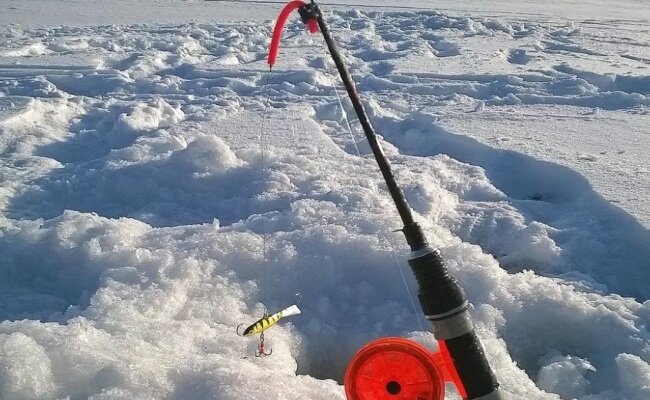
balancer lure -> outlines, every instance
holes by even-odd
[[[277,323],[281,319],[285,317],[296,315],[300,314],[301,312],[297,305],[293,305],[271,315],[264,314],[264,316],[244,330],[245,331],[239,335],[244,336],[250,336],[264,331]]]
[[[256,357],[261,357],[271,355],[272,351],[266,352],[264,345],[264,331],[276,324],[283,318],[285,317],[297,315],[301,313],[301,312],[296,303],[276,313],[269,315],[265,312],[262,318],[261,318],[249,326],[240,334],[240,329],[243,324],[239,325],[237,328],[237,334],[241,336],[250,336],[260,333],[260,338],[258,348],[255,354]]]

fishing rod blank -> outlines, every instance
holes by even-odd
[[[496,378],[491,369],[475,331],[468,311],[469,303],[463,290],[455,279],[450,275],[439,251],[430,247],[421,228],[414,219],[409,205],[392,172],[390,163],[385,155],[374,129],[366,113],[353,80],[340,54],[337,46],[318,6],[313,0],[309,4],[296,0],[287,5],[288,12],[279,19],[274,34],[269,61],[270,66],[274,63],[282,27],[288,15],[292,10],[297,9],[304,23],[308,25],[310,31],[315,32],[314,20],[318,25],[356,113],[404,226],[402,230],[411,249],[411,254],[408,262],[419,286],[418,297],[426,318],[432,322],[434,337],[443,344],[451,359],[462,384],[458,391],[465,394],[467,399],[500,400],[504,398]]]

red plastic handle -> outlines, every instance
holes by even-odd
[[[444,340],[438,340],[439,352],[433,353],[432,358],[433,356],[434,361],[439,368],[443,375],[444,380],[453,383],[463,399],[467,399],[467,393],[462,381],[459,376],[448,349]]]
[[[284,7],[279,15],[278,19],[274,28],[272,39],[269,51],[268,64],[272,67],[275,63],[277,56],[280,42],[285,23],[292,12],[306,4],[300,0],[293,0]],[[318,25],[316,20],[310,19],[307,23],[308,28],[311,33],[315,33],[318,29]]]

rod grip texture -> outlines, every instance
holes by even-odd
[[[469,399],[476,399],[497,391],[499,386],[498,382],[489,365],[480,342],[474,331],[472,331],[456,338],[444,340],[454,365]]]
[[[425,315],[434,325],[434,335],[441,336],[440,332],[454,333],[435,338],[444,341],[454,365],[469,399],[477,399],[493,393],[500,399],[498,389],[499,385],[486,358],[480,342],[467,315],[469,304],[465,294],[455,278],[450,275],[439,252],[427,247],[414,252],[408,262],[415,276],[419,286],[418,297]],[[467,324],[461,324],[457,322],[467,318]]]
[[[461,312],[467,308],[467,300],[464,292],[456,280],[448,272],[439,251],[428,248],[426,248],[421,251],[423,255],[410,258],[408,262],[414,274],[419,286],[418,295],[422,308],[427,319],[434,320],[446,317],[453,311]]]

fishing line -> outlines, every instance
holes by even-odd
[[[267,236],[267,223],[263,201],[266,187],[262,187],[260,198],[260,208],[259,212],[261,217],[262,255],[262,269],[267,269],[260,274],[259,280],[259,295],[260,301],[264,307],[264,312],[261,318],[260,318],[242,331],[240,330],[244,324],[238,325],[236,329],[237,335],[245,337],[259,334],[257,349],[254,354],[256,358],[269,356],[273,353],[273,349],[265,347],[265,331],[276,324],[283,318],[301,314],[301,311],[297,305],[300,301],[301,295],[297,294],[297,303],[292,305],[270,315],[266,305],[266,301],[269,279],[269,270]],[[266,159],[268,148],[267,120],[270,114],[270,90],[272,70],[269,70],[264,79],[264,85],[267,92],[265,104],[259,131],[260,158],[262,174],[261,182],[266,185],[270,180],[270,170],[267,171],[267,163]],[[294,128],[292,124],[292,133]]]
[[[337,99],[338,104],[342,112],[344,121],[353,144],[356,152],[357,156],[362,157],[356,141],[348,116],[348,114],[344,106],[338,89],[336,84],[333,86]],[[342,80],[338,73],[332,72],[329,66],[326,71],[334,76],[337,81],[343,84]]]
[[[406,277],[403,270],[403,264],[399,260],[397,256],[397,252],[392,239],[386,236],[385,239],[388,244],[389,250],[391,251],[391,255],[400,274],[405,288],[409,298],[413,310],[414,316],[417,321],[422,332],[427,332],[428,334],[429,330],[425,328],[421,315],[415,302],[413,294],[409,287]],[[434,337],[429,334],[424,335],[424,340],[429,346],[432,349],[436,348],[438,345]]]
[[[347,127],[348,131],[356,152],[357,156],[361,157],[361,155],[349,121],[347,112],[344,107],[342,103],[341,97],[337,88],[337,85],[334,85],[334,90],[337,97],[338,104],[341,109],[343,114],[343,118]]]
[[[266,155],[268,144],[268,140],[266,132],[267,122],[270,112],[270,87],[272,72],[270,69],[265,75],[265,82],[266,96],[263,114],[260,129],[259,138],[262,178],[262,183],[266,183],[268,179],[268,172],[266,166]],[[268,269],[268,256],[266,223],[264,218],[262,221],[262,254],[263,258],[262,263],[264,269]],[[264,271],[260,280],[260,298],[266,310],[266,292],[265,287],[268,281],[268,271]]]
[[[412,306],[415,318],[422,331],[427,331],[425,328],[421,318],[412,293],[409,287],[401,265],[397,257],[395,247],[389,237],[385,237],[385,239],[387,246],[390,251],[401,277],[409,299]],[[334,90],[336,94],[338,103],[341,109],[346,126],[355,148],[358,157],[362,157],[353,134],[352,128],[350,123],[340,95],[336,85],[334,85]],[[431,340],[428,334],[427,336],[427,341]],[[340,77],[338,79],[343,83]]]
[[[429,332],[429,330],[425,328],[424,324],[422,320],[422,316],[416,304],[413,293],[409,287],[406,277],[403,270],[403,265],[398,259],[394,244],[391,238],[387,237],[386,239],[397,269],[400,274],[411,304],[413,309],[414,315],[417,320],[422,332]],[[425,335],[425,341],[434,347],[437,345],[435,339],[430,336],[432,335]],[[406,62],[408,70],[412,70],[412,62],[410,58],[406,56]],[[382,19],[384,15],[381,11],[378,18]]]
[[[410,289],[405,275],[402,267],[403,265],[398,259],[396,250],[392,240],[390,237],[386,237],[386,241],[391,252],[392,257],[395,262],[396,267],[399,272],[401,277],[414,313],[414,317],[416,318],[422,332],[423,331],[428,331],[424,326],[419,309],[416,305],[413,294]],[[426,335],[427,342],[433,342],[430,337],[430,335]],[[381,11],[378,16],[378,19],[382,19],[384,15]],[[410,61],[407,56],[407,62],[410,67]]]
[[[397,269],[400,273],[403,282],[414,312],[414,315],[418,322],[422,331],[426,331],[423,323],[419,315],[420,314],[416,305],[411,291],[402,268],[402,265],[397,257],[396,252],[390,241],[389,242],[389,248]]]
[[[259,138],[261,167],[263,178],[263,183],[268,183],[271,175],[271,171],[268,165],[269,139],[267,130],[271,116],[271,107],[270,103],[272,79],[274,74],[274,70],[270,70],[265,74],[264,85],[266,88],[266,95],[262,120],[260,130]],[[263,264],[266,270],[264,276],[260,283],[260,297],[264,302],[266,309],[266,296],[268,291],[265,287],[269,281],[268,273],[269,261],[268,255],[269,239],[269,234],[267,231],[268,226],[266,218],[262,219],[262,246]],[[290,126],[292,137],[296,137],[296,125],[294,119],[290,119]],[[296,295],[300,295],[301,291],[297,291]],[[260,211],[264,214],[264,209]]]

